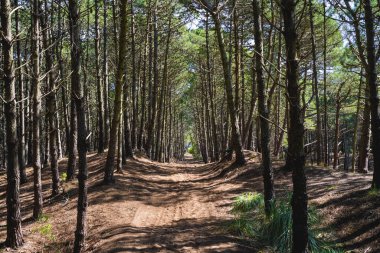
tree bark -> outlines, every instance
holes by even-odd
[[[268,106],[266,102],[267,96],[265,89],[265,85],[264,81],[263,70],[264,61],[263,56],[262,23],[261,18],[261,5],[259,0],[252,0],[253,8],[254,29],[255,51],[256,75],[258,98],[258,106],[260,122],[261,133],[260,137],[261,143],[261,152],[262,156],[261,160],[261,164],[263,171],[264,190],[265,210],[267,215],[270,215],[272,203],[274,199],[274,192],[273,173],[270,154],[270,148],[269,146],[270,138],[269,121],[268,123],[269,115],[269,111]]]
[[[363,0],[367,43],[366,52],[367,50],[367,62],[366,69],[367,81],[369,88],[369,96],[371,116],[372,145],[372,149],[374,164],[374,171],[373,176],[372,187],[376,189],[380,189],[380,127],[379,104],[379,100],[377,88],[377,72],[376,67],[377,59],[376,57],[375,40],[374,15],[371,4],[371,0]]]
[[[369,97],[369,91],[368,84],[366,81],[365,90],[365,96],[363,113],[363,117],[361,126],[360,141],[359,139],[358,152],[359,152],[358,157],[358,172],[361,173],[368,173],[368,166],[370,147],[370,120],[371,116],[370,111],[370,105],[368,97]]]
[[[105,168],[104,183],[109,184],[114,182],[114,163],[117,143],[118,129],[120,123],[122,106],[123,85],[124,73],[126,50],[125,45],[126,47],[127,21],[127,12],[126,8],[127,4],[127,0],[120,0],[120,21],[119,44],[119,50],[117,66],[115,94],[114,110],[113,115],[113,120],[112,120],[110,136],[108,153]]]
[[[42,40],[43,47],[45,51],[45,55],[46,71],[49,72],[47,79],[49,92],[47,98],[47,116],[49,128],[49,149],[50,167],[52,174],[52,196],[55,196],[59,194],[59,180],[60,182],[58,167],[58,156],[57,147],[58,131],[56,123],[56,110],[57,112],[56,103],[56,88],[55,84],[56,80],[55,71],[53,64],[52,50],[50,46],[50,37],[48,25],[47,23],[48,19],[47,15],[48,11],[45,3],[45,15],[41,16]],[[43,12],[42,8],[40,8],[41,15]],[[48,152],[47,150],[44,152]]]
[[[304,122],[302,109],[300,103],[300,87],[298,83],[299,72],[297,52],[298,38],[296,27],[295,13],[296,3],[294,0],[281,0],[281,7],[284,23],[284,34],[286,50],[286,63],[287,69],[286,73],[287,83],[287,88],[289,103],[289,109],[290,125],[288,135],[289,149],[288,147],[289,166],[292,170],[293,192],[291,203],[292,207],[292,217],[293,221],[292,228],[293,241],[292,248],[292,253],[302,253],[306,252],[308,240],[308,226],[307,222],[308,210],[307,206],[308,200],[306,185],[306,178],[304,168],[305,163],[304,142]]]
[[[154,158],[150,155],[152,155],[152,149],[151,151],[154,136],[154,132],[156,119],[156,107],[159,77],[158,76],[158,39],[157,16],[157,0],[156,0],[155,5],[155,9],[153,15],[153,87],[151,87],[150,108],[150,114],[147,133],[147,138],[145,146],[145,150],[148,156]]]
[[[321,146],[322,138],[322,128],[320,108],[319,92],[318,75],[317,64],[317,60],[315,40],[314,24],[313,9],[313,4],[312,0],[309,0],[309,13],[311,36],[312,56],[312,60],[313,64],[312,68],[313,76],[313,92],[315,97],[316,113],[316,119],[317,123],[316,128],[316,145],[317,165],[320,165],[322,158],[322,144]]]
[[[131,21],[131,47],[132,69],[132,85],[131,83],[132,89],[132,113],[131,136],[131,144],[132,148],[136,148],[136,132],[138,113],[137,94],[136,96],[137,85],[138,85],[136,77],[137,70],[136,63],[136,53],[135,32],[136,34],[135,27],[135,21],[133,4],[133,0],[130,1]]]
[[[17,65],[18,69],[17,74],[17,85],[19,89],[19,119],[18,126],[19,124],[18,148],[19,152],[18,153],[18,158],[20,174],[20,184],[26,183],[27,181],[25,157],[25,121],[24,116],[25,118],[24,97],[24,86],[22,70],[21,49],[21,44],[19,38],[16,42],[17,60]],[[15,13],[15,26],[16,24],[15,30],[16,34],[19,34],[20,25],[19,18],[19,9]],[[14,8],[18,8],[18,0],[14,0]]]
[[[354,129],[354,133],[352,141],[352,154],[351,171],[354,172],[355,172],[356,168],[356,160],[357,142],[357,136],[359,125],[360,109],[362,89],[362,83],[363,85],[362,78],[362,70],[361,68],[360,74],[360,78],[358,92],[358,96],[357,103],[355,124]]]
[[[201,0],[203,4],[209,7],[205,7],[212,17],[215,25],[215,29],[221,58],[223,70],[224,82],[227,98],[227,105],[231,121],[232,135],[232,148],[234,149],[236,156],[235,160],[235,164],[240,165],[244,165],[246,162],[242,149],[242,145],[240,133],[238,124],[236,108],[235,107],[232,86],[231,72],[227,55],[224,42],[219,13],[215,13],[211,10],[213,9],[205,0]]]
[[[107,0],[103,0],[103,101],[104,99],[103,104],[104,115],[103,119],[104,123],[104,148],[108,148],[109,140],[109,134],[110,136],[109,129],[110,125],[109,104],[109,90],[108,67],[108,52],[107,47],[108,39],[107,41],[108,36],[107,29],[107,15],[108,17],[107,10]],[[115,39],[117,36],[117,29],[115,24]],[[112,2],[114,8],[114,0]],[[115,48],[117,48],[117,44],[115,44]],[[114,15],[114,20],[116,20],[116,18]],[[115,43],[117,42],[116,40]]]
[[[42,197],[41,167],[40,141],[41,101],[40,72],[39,50],[40,46],[40,42],[39,7],[40,3],[39,0],[34,0],[32,8],[33,16],[32,22],[33,22],[32,50],[32,58],[33,72],[32,76],[33,96],[33,158],[32,162],[34,173],[34,199],[33,218],[37,220],[42,213],[43,202]]]
[[[71,71],[72,101],[75,105],[77,116],[77,121],[78,137],[77,146],[79,158],[78,161],[78,192],[77,215],[77,222],[75,234],[74,249],[74,253],[85,252],[85,239],[87,232],[86,219],[88,203],[87,196],[87,180],[88,176],[87,161],[87,150],[86,139],[87,135],[85,113],[85,105],[84,88],[81,79],[81,50],[80,27],[80,19],[79,4],[77,0],[69,0],[68,5],[69,11],[71,46]]]
[[[18,160],[18,146],[16,120],[16,102],[15,81],[13,59],[12,27],[11,12],[11,5],[10,0],[1,0],[1,9],[0,13],[2,37],[1,37],[3,56],[3,77],[5,88],[5,97],[4,112],[6,121],[5,128],[6,133],[7,161],[7,183],[6,194],[7,216],[7,235],[5,245],[14,248],[22,246],[23,242],[23,237],[21,228],[20,199],[20,176]]]
[[[105,126],[103,117],[105,113],[103,103],[104,100],[103,95],[103,90],[100,69],[100,44],[99,21],[99,11],[98,0],[95,0],[95,28],[95,61],[97,94],[98,116],[98,152],[99,154],[104,152],[104,143],[105,139],[104,134],[104,126]],[[108,60],[105,57],[104,62]],[[104,63],[103,64],[103,72],[104,70]]]

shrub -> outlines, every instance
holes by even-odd
[[[290,204],[290,195],[284,199],[279,199],[272,203],[273,207],[269,216],[265,214],[264,196],[259,193],[244,193],[236,198],[233,204],[232,211],[235,217],[233,221],[228,225],[228,229],[232,232],[238,233],[242,236],[247,237],[257,242],[261,242],[266,246],[272,247],[275,252],[284,253],[291,252],[292,240],[292,209]],[[309,237],[308,248],[310,252],[319,253],[331,253],[342,252],[335,248],[333,244],[326,242],[326,233],[317,226],[321,223],[321,219],[315,207],[310,206],[308,212]]]

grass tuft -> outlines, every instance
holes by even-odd
[[[375,187],[371,188],[368,192],[368,196],[372,198],[373,197],[375,198],[380,196],[380,190]]]
[[[290,193],[286,199],[278,199],[273,202],[273,207],[270,215],[268,217],[265,213],[264,198],[262,194],[253,192],[254,193],[245,193],[235,198],[232,209],[235,219],[226,227],[230,232],[237,233],[242,236],[247,237],[257,242],[262,242],[264,246],[270,246],[275,252],[284,253],[291,252],[292,242],[292,210],[289,203],[291,198]],[[314,253],[336,253],[343,252],[338,249],[332,244],[328,242],[326,238],[328,234],[317,226],[321,223],[321,218],[315,207],[310,206],[308,211],[309,235],[308,251]]]

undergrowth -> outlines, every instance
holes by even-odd
[[[375,187],[371,188],[368,192],[368,196],[370,197],[374,197],[375,198],[380,196],[380,190]]]
[[[37,232],[41,235],[46,237],[47,238],[51,241],[55,241],[55,236],[53,232],[53,228],[51,223],[49,221],[49,216],[47,215],[42,214],[38,219],[37,222],[37,226],[31,231],[36,232]]]
[[[233,204],[232,212],[236,218],[228,225],[228,229],[232,232],[237,233],[241,235],[257,242],[263,243],[263,245],[272,247],[275,252],[284,253],[291,252],[292,242],[292,210],[290,204],[290,197],[283,199],[278,199],[272,203],[273,207],[270,215],[268,217],[265,212],[264,198],[262,194],[253,192],[254,193],[245,193],[237,197]],[[309,232],[308,239],[308,251],[314,253],[338,253],[343,252],[338,249],[331,243],[327,242],[326,238],[328,234],[317,226],[321,224],[321,218],[318,214],[317,209],[311,206],[308,213]]]

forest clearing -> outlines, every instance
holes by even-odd
[[[0,252],[240,252],[293,253],[380,253],[380,110],[378,93],[380,66],[380,0],[43,0],[0,0]]]

